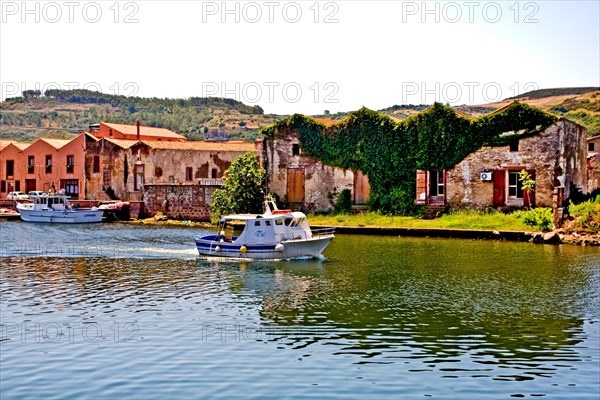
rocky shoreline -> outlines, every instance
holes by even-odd
[[[552,231],[544,233],[545,232],[538,232],[533,235],[532,242],[536,244],[571,244],[585,246],[600,246],[600,234],[594,234],[583,232],[568,231],[564,229],[557,229]]]

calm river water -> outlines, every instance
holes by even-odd
[[[193,240],[200,230],[140,227],[120,224],[102,224],[91,226],[62,226],[0,221],[0,317],[0,399],[36,398],[141,399],[328,397],[349,398],[430,398],[467,399],[528,397],[598,399],[600,392],[600,249],[496,242],[338,235],[325,252],[325,259],[251,263],[206,261],[198,259]]]

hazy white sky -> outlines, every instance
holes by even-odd
[[[453,104],[475,104],[498,100],[537,88],[600,85],[600,10],[599,1],[272,1],[0,1],[0,78],[2,99],[19,95],[23,89],[84,88],[110,93],[148,97],[177,97],[206,96],[230,97],[251,105],[258,104],[268,113],[288,114],[296,112],[308,114],[353,110],[362,106],[378,109],[396,104],[441,102]]]

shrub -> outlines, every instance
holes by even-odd
[[[352,204],[351,193],[350,189],[343,189],[340,193],[335,204],[334,209],[335,213],[346,213],[350,212]]]
[[[223,215],[227,214],[242,213],[258,213],[262,212],[262,206],[264,198],[263,183],[264,185],[265,170],[261,167],[255,154],[251,152],[250,152],[236,158],[225,172],[226,178],[221,188],[214,191],[213,196],[213,201],[210,206],[212,212],[211,219],[214,223]]]
[[[524,211],[519,211],[517,216],[523,219],[523,222],[527,225],[540,230],[544,231],[548,231],[552,228],[553,224],[553,214],[551,208],[537,208]]]
[[[600,194],[594,200],[590,200],[577,204],[570,202],[568,210],[570,214],[575,217],[575,227],[580,230],[592,233],[596,233],[600,232]]]

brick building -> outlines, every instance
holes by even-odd
[[[90,132],[83,132],[71,140],[48,139],[42,138],[30,144],[0,140],[0,199],[12,191],[53,190],[65,189],[68,195],[75,199],[100,201],[108,200],[145,201],[148,214],[167,209],[174,213],[169,215],[197,219],[206,219],[210,215],[208,206],[212,201],[212,192],[221,185],[224,173],[235,158],[247,152],[253,152],[261,157],[261,142],[249,143],[239,141],[223,142],[193,142],[180,135],[166,129],[120,124],[102,123],[90,126]]]

